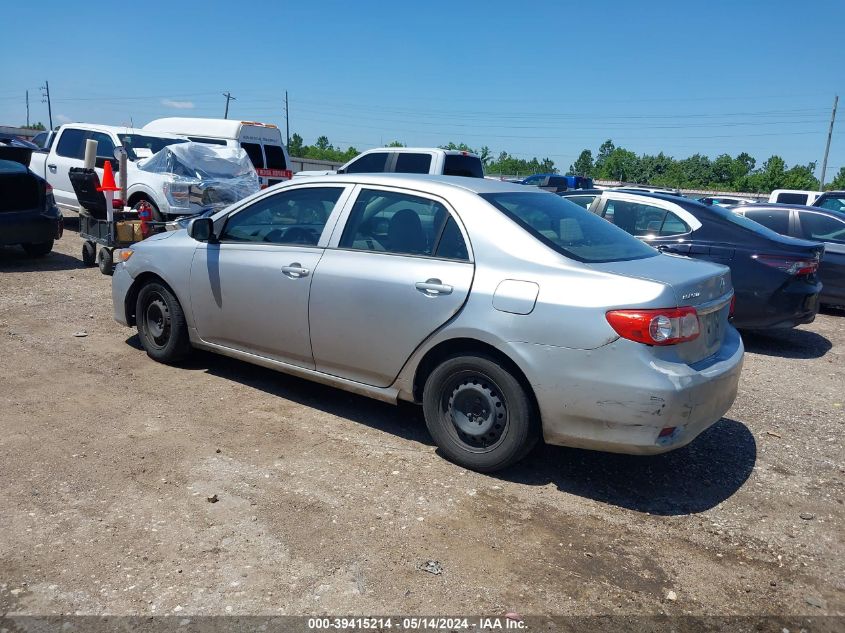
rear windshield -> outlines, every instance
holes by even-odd
[[[482,163],[480,158],[476,156],[457,154],[448,154],[445,156],[444,175],[484,178]]]
[[[38,179],[24,170],[20,171],[16,168],[22,166],[17,165],[17,167],[5,169],[0,165],[0,212],[29,210],[39,208],[41,204],[43,187]]]
[[[122,134],[118,137],[126,150],[129,157],[134,160],[137,156],[134,150],[137,148],[144,148],[150,150],[151,153],[156,153],[165,147],[173,144],[187,142],[186,140],[182,139],[163,138],[137,134]]]
[[[659,255],[657,251],[604,219],[561,197],[547,192],[508,192],[510,193],[480,194],[482,198],[504,213],[538,240],[565,256],[582,262],[595,263],[640,259]]]
[[[283,170],[287,168],[282,147],[275,145],[264,145],[264,150],[266,156],[267,168],[272,169],[279,169]]]

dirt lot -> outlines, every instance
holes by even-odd
[[[0,251],[0,614],[301,614],[306,613],[415,614],[502,613],[511,610],[524,614],[845,614],[845,454],[845,314],[825,313],[809,326],[778,334],[746,336],[748,352],[739,397],[729,415],[686,449],[654,458],[617,456],[555,447],[539,447],[525,463],[493,477],[455,467],[436,455],[417,407],[394,407],[213,355],[197,354],[181,369],[156,364],[143,353],[133,332],[112,321],[109,278],[80,265],[80,238],[70,230],[46,259],[26,259],[17,248]],[[443,567],[439,576],[419,569],[429,560]]]

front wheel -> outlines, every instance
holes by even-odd
[[[184,313],[178,300],[166,286],[157,282],[151,282],[144,285],[137,297],[136,306],[136,318],[139,337],[142,345],[149,356],[155,360],[164,363],[174,363],[185,357],[191,349]]]
[[[426,381],[423,394],[423,407],[426,424],[435,442],[449,460],[470,469],[483,472],[499,470],[520,460],[530,451],[539,438],[539,423],[532,400],[518,379],[493,359],[485,356],[458,356],[446,360],[433,371]]]

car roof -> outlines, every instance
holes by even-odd
[[[794,204],[770,203],[758,203],[756,204],[751,204],[730,206],[731,210],[740,210],[744,211],[761,210],[787,210],[804,211],[820,213],[831,215],[842,218],[842,212],[815,206],[798,205]]]
[[[83,123],[68,123],[63,125],[64,128],[70,127],[108,133],[113,133],[117,135],[126,134],[135,134],[143,136],[150,136],[162,138],[183,139],[185,137],[174,134],[124,126],[117,126]]]
[[[528,188],[521,184],[483,178],[421,174],[383,173],[356,173],[354,174],[342,174],[308,177],[308,179],[288,181],[284,186],[295,184],[329,183],[344,184],[379,185],[399,187],[417,188],[421,185],[428,185],[427,190],[433,193],[439,190],[444,191],[459,189],[478,194],[514,192],[521,193],[530,193],[535,192],[539,195],[553,195],[548,192],[533,188]]]
[[[819,199],[823,196],[845,196],[845,190],[832,190],[830,191],[826,191],[821,194],[820,193]]]
[[[558,195],[565,197],[571,195],[601,195],[604,190],[592,188],[588,189],[569,189],[558,193]]]

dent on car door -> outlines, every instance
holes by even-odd
[[[315,272],[310,296],[310,331],[316,368],[320,371],[375,386],[389,386],[413,352],[428,336],[455,315],[462,307],[469,293],[474,270],[466,240],[457,219],[442,201],[423,195],[388,189],[363,188],[351,205],[341,234],[332,238],[333,246],[327,249]]]
[[[308,329],[308,301],[312,277],[337,216],[332,212],[347,191],[343,186],[305,186],[288,189],[260,199],[238,210],[226,219],[217,243],[199,243],[192,262],[190,289],[192,314],[199,337],[206,342],[307,368],[314,368]]]

